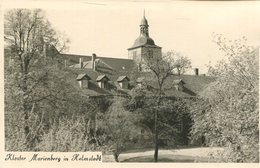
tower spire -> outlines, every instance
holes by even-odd
[[[141,21],[140,28],[140,34],[144,36],[148,36],[149,38],[149,32],[148,27],[149,27],[147,19],[145,17],[145,8],[143,11],[143,17]]]

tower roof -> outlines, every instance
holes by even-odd
[[[133,46],[131,47],[136,47],[146,45],[155,45],[154,40],[152,38],[145,36],[139,36],[135,41]]]
[[[148,22],[146,18],[145,17],[144,15],[141,21],[141,24],[139,25],[144,26],[142,25],[147,26],[148,26]]]
[[[143,11],[144,13],[143,14],[143,18],[142,18],[140,26],[149,26],[148,23],[147,19],[145,17],[145,10]]]
[[[148,27],[149,27],[148,22],[145,16],[145,11],[143,17],[144,18],[142,18],[140,26],[140,35],[135,41],[132,47],[128,49],[138,48],[136,47],[146,46],[155,47],[162,48],[156,45],[155,44],[154,40],[149,36],[149,32]]]

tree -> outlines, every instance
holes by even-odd
[[[191,69],[191,63],[190,59],[186,56],[184,56],[179,52],[177,52],[173,50],[172,51],[165,53],[170,57],[171,57],[173,62],[174,62],[175,71],[176,71],[178,75],[184,74],[190,67]]]
[[[168,126],[167,130],[171,130],[173,135],[176,130],[173,125],[169,125],[167,122],[163,123],[162,122],[158,123],[159,119],[158,118],[160,115],[163,122],[163,114],[158,113],[163,113],[167,111],[171,111],[173,110],[166,107],[171,107],[171,103],[168,102],[162,99],[169,88],[165,86],[167,80],[170,76],[174,75],[174,71],[177,67],[173,59],[176,53],[172,52],[171,54],[165,54],[161,56],[161,54],[154,54],[149,50],[143,54],[143,60],[141,63],[144,68],[142,68],[149,72],[140,72],[140,74],[145,74],[145,80],[143,84],[142,88],[133,89],[132,94],[132,98],[134,106],[140,109],[144,111],[148,110],[149,112],[142,114],[147,115],[151,115],[151,110],[154,114],[152,122],[153,127],[151,124],[151,117],[147,116],[145,118],[142,122],[146,123],[146,124],[151,130],[154,136],[154,150],[155,148],[154,157],[154,161],[157,162],[158,160],[159,141],[158,138],[159,134],[163,132],[162,128]]]
[[[259,108],[258,104],[259,98],[258,92],[259,78],[259,64],[259,49],[247,45],[245,36],[244,38],[237,40],[227,40],[221,35],[216,35],[214,41],[225,55],[227,59],[220,62],[214,67],[210,67],[210,74],[215,76],[216,80],[212,83],[200,94],[200,98],[194,107],[193,117],[194,123],[192,131],[192,135],[194,139],[204,136],[208,145],[216,146],[216,145],[224,147],[225,149],[220,161],[233,162],[258,162],[259,158],[258,150],[259,148],[259,128],[258,124]]]
[[[132,112],[138,115],[138,119],[136,122],[136,124],[141,130],[140,144],[144,143],[141,147],[151,147],[151,144],[157,143],[158,148],[167,146],[167,148],[171,147],[175,147],[182,146],[188,144],[189,139],[187,138],[189,134],[191,120],[189,115],[190,107],[190,102],[189,98],[165,97],[163,93],[159,107],[156,103],[157,101],[157,97],[153,95],[152,91],[147,90],[145,86],[139,88],[138,87],[132,90],[131,97],[127,105],[127,109]],[[155,126],[155,116],[154,114],[157,110],[157,123]],[[157,139],[155,139],[155,131],[157,131]],[[187,123],[183,128],[182,122]],[[166,88],[164,92],[167,92]],[[154,129],[156,125],[157,129]]]
[[[160,107],[162,95],[163,95],[163,86],[165,81],[172,73],[175,67],[172,64],[171,58],[167,56],[163,56],[161,57],[157,55],[151,55],[152,52],[149,52],[145,53],[145,64],[147,68],[151,71],[155,77],[157,86],[158,86],[156,89],[157,91],[154,96],[155,96],[157,100],[156,101],[157,108],[154,109],[154,136],[155,146],[154,161],[157,162],[158,160],[158,152],[159,148],[158,143],[158,111]]]
[[[118,96],[114,98],[113,103],[109,108],[108,112],[107,112],[101,116],[100,115],[99,124],[99,131],[103,132],[103,135],[102,133],[104,144],[106,145],[105,150],[107,150],[112,151],[116,162],[119,162],[119,157],[120,153],[127,149],[132,142],[134,138],[136,138],[138,134],[138,129],[135,125],[135,121],[137,120],[138,116],[126,110],[125,109],[123,105],[124,104],[124,100],[125,98]]]
[[[53,108],[59,105],[59,112],[64,104],[63,97],[66,91],[65,87],[71,85],[65,82],[66,81],[64,77],[69,71],[62,73],[58,67],[60,66],[59,53],[56,49],[62,50],[66,48],[67,40],[62,41],[60,37],[51,26],[45,17],[44,12],[40,10],[15,9],[9,11],[5,14],[4,37],[6,46],[5,49],[5,66],[5,80],[6,106],[5,110],[7,115],[10,115],[21,118],[15,119],[19,120],[18,124],[23,128],[25,148],[24,150],[32,150],[36,141],[38,141],[39,136],[37,136],[42,126],[46,116],[45,111],[50,111],[58,108]],[[63,81],[64,85],[60,86],[60,85]],[[8,116],[8,120],[12,116]]]

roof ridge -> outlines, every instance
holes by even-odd
[[[119,58],[113,57],[109,57],[105,56],[107,57],[103,56],[99,56],[95,57],[98,59],[99,58],[103,59],[102,58],[112,59],[125,60],[130,60],[132,59],[124,58]],[[63,53],[61,55],[76,56],[91,57],[93,57],[91,55],[87,55],[77,54]]]
[[[70,53],[72,54],[68,53],[61,53],[61,55],[75,56],[82,56],[87,57],[91,57],[91,56],[79,54],[74,54]]]

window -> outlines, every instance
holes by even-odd
[[[119,76],[117,80],[117,81],[119,85],[122,89],[128,89],[128,84],[130,79],[126,76]]]
[[[108,82],[109,81],[105,80],[103,82],[103,87],[104,89],[108,89]]]
[[[101,80],[103,81],[99,81],[98,84],[100,88],[107,89],[108,87],[108,82],[105,80]]]
[[[137,51],[133,51],[133,59],[136,60],[137,55]]]
[[[128,80],[126,79],[122,81],[122,86],[120,86],[124,89],[128,89]]]
[[[97,82],[99,87],[104,89],[108,89],[108,84],[109,78],[105,75],[99,75],[96,80],[96,82]]]

